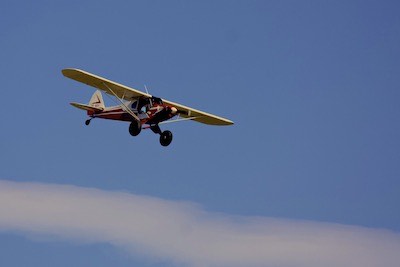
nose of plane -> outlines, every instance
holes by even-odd
[[[171,110],[171,114],[175,115],[177,112],[178,111],[177,108],[173,107],[171,107],[170,110]]]

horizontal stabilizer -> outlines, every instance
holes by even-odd
[[[69,103],[73,106],[80,109],[88,111],[92,111],[96,112],[101,111],[104,109],[94,107],[84,104],[73,102],[71,103]]]

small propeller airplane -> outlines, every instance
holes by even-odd
[[[88,104],[84,104],[73,102],[69,104],[75,107],[87,111],[87,115],[91,117],[84,122],[88,126],[93,118],[98,118],[125,121],[130,122],[129,132],[132,136],[136,136],[140,133],[142,129],[150,129],[155,133],[160,135],[160,145],[167,146],[171,143],[173,136],[169,130],[161,131],[159,124],[182,121],[191,120],[210,125],[233,125],[232,121],[221,117],[198,110],[176,103],[162,99],[129,87],[109,80],[79,69],[68,68],[62,70],[62,74],[66,77],[88,85],[98,89],[93,94]],[[117,106],[106,107],[104,103],[101,91],[116,98],[119,103]],[[175,117],[173,120],[169,120]]]

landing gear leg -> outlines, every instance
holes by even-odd
[[[153,132],[157,134],[161,134],[162,133],[160,128],[159,125],[151,125],[150,128]]]

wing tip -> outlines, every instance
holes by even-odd
[[[196,119],[194,119],[195,121],[206,124],[210,125],[219,126],[227,126],[232,125],[235,123],[232,121],[224,118],[218,117],[207,117],[201,116]]]
[[[66,68],[61,70],[62,74],[66,77],[70,77],[74,74],[79,73],[86,73],[83,70],[75,68]]]
[[[219,120],[219,124],[217,125],[225,126],[234,125],[234,122],[228,119],[224,118],[220,118]]]
[[[70,77],[73,72],[75,72],[76,69],[72,68],[66,68],[61,70],[62,74],[66,77]]]
[[[234,125],[234,122],[229,120],[228,120],[224,121],[224,123],[219,125],[226,126]]]

